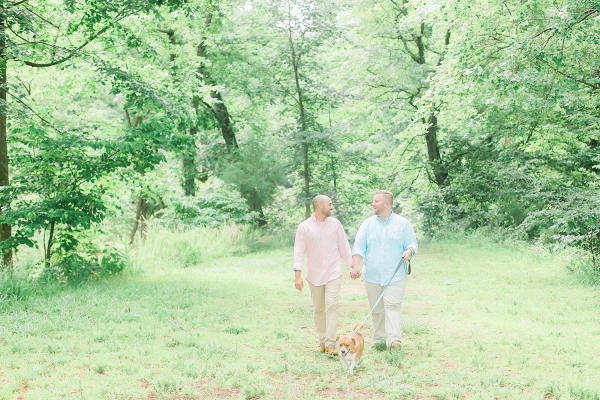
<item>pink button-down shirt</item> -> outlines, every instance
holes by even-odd
[[[341,259],[343,259],[348,267],[352,267],[352,256],[346,235],[340,222],[334,218],[328,217],[322,222],[318,221],[314,214],[299,225],[295,236],[293,270],[302,270],[305,251],[307,255],[307,269],[306,280],[316,286],[321,286],[332,280],[336,279],[342,275]]]

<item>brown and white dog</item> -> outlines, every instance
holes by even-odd
[[[358,329],[362,323],[358,323],[355,327],[353,332],[347,335],[341,336],[337,336],[336,340],[339,346],[339,355],[340,361],[345,371],[347,371],[351,376],[353,373],[354,367],[360,364],[364,346],[364,338]]]

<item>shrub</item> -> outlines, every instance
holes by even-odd
[[[165,212],[162,219],[168,228],[186,229],[201,226],[214,227],[222,225],[225,222],[232,222],[238,224],[252,224],[257,217],[257,213],[251,212],[247,203],[236,190],[229,189],[221,182],[215,179],[208,183],[196,197],[184,196],[175,196],[169,199],[170,207]]]
[[[127,259],[115,249],[106,249],[98,253],[69,251],[67,252],[58,252],[52,258],[50,263],[43,271],[41,275],[41,279],[57,280],[62,283],[77,284],[89,279],[114,275],[123,271],[128,263]]]

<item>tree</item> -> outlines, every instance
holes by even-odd
[[[447,185],[449,160],[444,158],[440,147],[439,114],[439,104],[427,100],[426,94],[430,87],[430,81],[442,63],[449,44],[451,35],[450,24],[439,17],[439,6],[429,2],[423,3],[415,3],[403,0],[392,0],[379,4],[364,4],[369,16],[361,27],[372,46],[368,51],[371,55],[367,69],[367,84],[371,89],[371,97],[396,110],[410,120],[419,120],[422,131],[417,133],[424,136],[425,147],[431,173],[430,180],[440,187]]]
[[[592,19],[599,14],[597,5],[592,2],[561,3],[537,2],[533,4],[485,2],[473,9],[457,1],[448,3],[447,17],[461,22],[456,26],[456,41],[432,82],[431,100],[441,104],[440,112],[448,122],[448,130],[458,134],[448,136],[447,143],[457,161],[451,164],[452,182],[440,192],[457,200],[443,211],[435,210],[435,200],[424,201],[426,215],[439,219],[440,212],[450,221],[463,224],[468,228],[491,226],[510,227],[528,239],[541,238],[594,248],[598,228],[596,212],[599,195],[596,183],[598,174],[598,116],[593,106],[600,81],[595,72],[600,64],[600,60],[589,46],[600,39],[600,31]],[[579,210],[576,217],[570,210],[573,206]]]
[[[251,81],[246,84],[246,88],[253,91],[250,95],[253,101],[260,99],[268,104],[273,104],[289,118],[277,128],[279,136],[285,131],[286,145],[295,152],[292,163],[299,166],[302,185],[302,201],[304,205],[306,218],[310,216],[311,184],[311,151],[319,152],[315,145],[323,130],[318,120],[320,112],[330,100],[322,76],[323,67],[321,57],[326,50],[327,40],[331,38],[335,29],[333,7],[327,2],[303,2],[292,0],[283,0],[275,3],[258,1],[250,3],[245,9],[238,11],[237,20],[238,24],[243,24],[244,28],[232,42],[244,49],[245,59],[238,64],[252,70],[259,83]],[[256,21],[261,21],[261,26],[257,26]]]
[[[269,153],[264,147],[264,145],[255,140],[250,140],[240,149],[235,154],[229,163],[225,166],[222,174],[225,181],[234,186],[248,203],[251,211],[256,212],[258,216],[258,222],[259,226],[265,226],[267,222],[263,209],[271,200],[277,187],[283,181],[283,176],[281,164],[273,153]]]
[[[179,0],[169,1],[160,0],[143,3],[132,1],[115,3],[91,0],[84,4],[71,2],[59,3],[42,1],[32,5],[25,1],[4,2],[0,8],[0,98],[2,102],[0,109],[0,184],[4,191],[2,210],[4,223],[0,228],[0,241],[4,250],[4,265],[10,265],[12,261],[12,251],[15,241],[11,241],[11,226],[5,222],[17,219],[9,212],[11,193],[16,193],[9,187],[8,164],[7,127],[6,119],[10,111],[6,97],[8,90],[7,73],[9,66],[9,61],[34,68],[50,68],[69,62],[83,55],[85,48],[109,31],[122,20],[140,12],[147,11],[158,5],[164,5],[168,7],[179,6],[183,3]],[[49,122],[38,114],[29,106],[17,97],[12,96],[14,101],[26,107],[45,125],[52,126]],[[67,26],[66,32],[62,30],[59,20],[65,21]],[[55,222],[49,221],[52,233]],[[51,241],[47,249],[51,249]],[[73,45],[76,41],[81,44]]]

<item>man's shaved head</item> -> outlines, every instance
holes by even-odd
[[[318,195],[314,197],[312,201],[313,207],[313,208],[316,212],[318,204],[322,204],[324,205],[330,201],[330,199],[325,195]]]
[[[313,202],[314,213],[315,217],[320,221],[322,221],[326,218],[331,216],[334,207],[331,200],[328,196],[324,195],[318,195],[313,198],[312,204]]]

